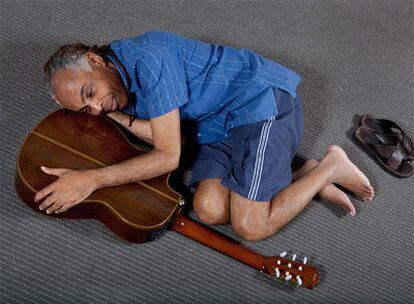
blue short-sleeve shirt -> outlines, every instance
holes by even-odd
[[[163,30],[155,29],[131,38],[113,41],[109,46],[123,64],[130,79],[129,83],[121,68],[111,56],[107,56],[117,68],[127,89],[134,100],[133,115],[140,119],[149,119],[160,116],[179,107],[180,119],[195,121],[197,143],[213,143],[229,137],[229,130],[237,126],[258,122],[277,115],[278,111],[273,92],[274,87],[281,88],[296,98],[296,89],[301,77],[291,70],[248,49],[237,49],[230,46],[208,43]],[[127,106],[121,111],[129,113]]]

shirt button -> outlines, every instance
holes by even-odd
[[[201,135],[201,133],[197,133],[197,136],[200,137]]]

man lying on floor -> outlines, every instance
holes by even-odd
[[[351,215],[355,216],[355,208],[347,195],[333,184],[336,183],[353,192],[364,201],[373,201],[374,191],[368,179],[349,159],[343,149],[336,145],[330,146],[320,162],[314,159],[309,160],[299,169],[292,173],[291,163],[301,141],[303,133],[303,116],[300,99],[296,89],[301,77],[289,69],[250,50],[207,43],[166,31],[153,30],[129,39],[118,40],[101,47],[90,47],[80,43],[64,45],[50,57],[44,68],[55,101],[65,108],[94,115],[106,114],[146,142],[153,144],[154,149],[147,153],[114,165],[91,170],[80,171],[63,168],[43,168],[44,173],[59,176],[57,180],[37,193],[34,199],[38,202],[45,198],[38,208],[47,212],[62,212],[85,200],[95,189],[154,178],[177,168],[181,151],[180,119],[193,121],[197,129],[194,139],[201,147],[192,166],[191,184],[196,186],[193,204],[194,210],[200,219],[210,225],[230,223],[237,234],[246,240],[257,241],[273,235],[301,211],[315,195],[341,206]]]

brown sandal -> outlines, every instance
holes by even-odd
[[[360,126],[354,133],[354,135],[359,143],[360,143],[362,148],[372,157],[388,172],[400,178],[406,178],[413,175],[414,170],[407,159],[405,159],[406,156],[405,151],[401,144],[397,138],[388,138],[386,146],[376,135],[374,135],[371,129],[365,126]]]
[[[414,160],[414,141],[408,136],[405,133],[400,126],[399,126],[394,122],[390,120],[382,119],[375,119],[368,115],[363,115],[360,120],[360,124],[369,128],[376,137],[385,145],[393,144],[392,143],[395,137],[401,144],[405,155],[404,159]]]

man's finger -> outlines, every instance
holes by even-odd
[[[39,206],[39,209],[42,210],[46,209],[50,206],[56,201],[56,197],[55,197],[52,192],[52,194],[48,197],[47,197],[43,203]]]
[[[75,204],[72,202],[68,202],[70,203],[66,203],[62,205],[59,209],[55,210],[55,213],[61,213],[66,211]]]
[[[42,171],[46,173],[46,174],[58,176],[59,177],[69,169],[63,168],[51,168],[43,166],[41,166]]]
[[[58,201],[55,201],[48,209],[47,207],[46,213],[49,214],[50,214],[57,210],[61,208],[64,204]]]
[[[52,95],[52,97],[54,100],[58,105],[62,105],[62,103],[54,96],[56,95]]]
[[[35,202],[37,202],[41,200],[52,192],[53,192],[53,184],[50,184],[50,185],[44,188],[37,193],[34,198]]]

